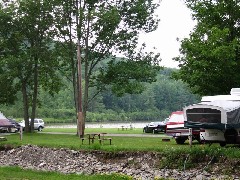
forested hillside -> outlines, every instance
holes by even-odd
[[[172,111],[180,110],[185,106],[199,101],[198,97],[192,94],[183,82],[174,80],[170,78],[171,72],[176,70],[166,68],[160,71],[156,82],[151,84],[146,84],[146,90],[141,94],[128,94],[122,97],[115,96],[110,90],[98,95],[90,104],[87,116],[87,121],[95,122],[110,121],[140,121],[163,120],[170,115]],[[41,107],[37,111],[37,117],[58,119],[64,121],[75,122],[75,112],[72,85],[68,80],[64,80],[65,84],[59,93],[52,97],[47,93],[43,91],[40,92]],[[22,118],[22,103],[19,95],[19,99],[13,106],[1,106],[1,110],[6,116],[16,118]]]

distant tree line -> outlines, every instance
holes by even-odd
[[[146,84],[146,90],[140,94],[126,94],[125,96],[119,97],[115,95],[109,90],[101,93],[90,103],[86,121],[91,122],[118,121],[159,121],[163,120],[169,116],[171,112],[181,110],[185,106],[198,102],[199,97],[191,93],[186,84],[181,81],[178,81],[171,79],[171,73],[178,70],[165,68],[164,70],[161,70],[157,77],[157,81],[151,84]],[[75,113],[74,100],[72,96],[72,88],[71,83],[65,79],[64,84],[58,94],[52,97],[49,93],[42,91],[40,94],[41,105],[37,110],[37,117],[55,119],[55,122],[76,122]],[[3,106],[2,104],[1,109],[5,115],[10,117],[17,118],[23,117],[22,104],[19,99],[14,105]],[[89,93],[93,93],[94,89]]]

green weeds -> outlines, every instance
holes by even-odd
[[[85,180],[128,180],[132,180],[132,178],[128,176],[124,175],[117,174],[105,175],[85,175],[69,174],[65,174],[54,172],[35,171],[31,170],[24,170],[18,167],[0,167],[0,179],[3,180],[8,180],[12,179],[17,180],[56,180],[80,180],[78,179]]]

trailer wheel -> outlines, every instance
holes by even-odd
[[[176,137],[175,140],[177,144],[184,144],[186,140],[186,138],[184,137]]]
[[[237,131],[234,129],[227,129],[224,134],[224,135],[226,142],[226,143],[231,144],[235,144],[236,143]]]
[[[226,146],[226,142],[220,142],[220,146],[222,147]]]
[[[202,140],[200,138],[200,133],[199,135],[195,135],[193,136],[193,140],[197,140],[200,144],[203,144]]]

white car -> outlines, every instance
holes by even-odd
[[[36,119],[38,118],[34,119],[34,130],[42,131],[44,127],[44,121],[41,119]],[[23,120],[19,123],[23,128],[24,130],[25,127],[25,121]],[[29,118],[29,124],[31,120]]]

